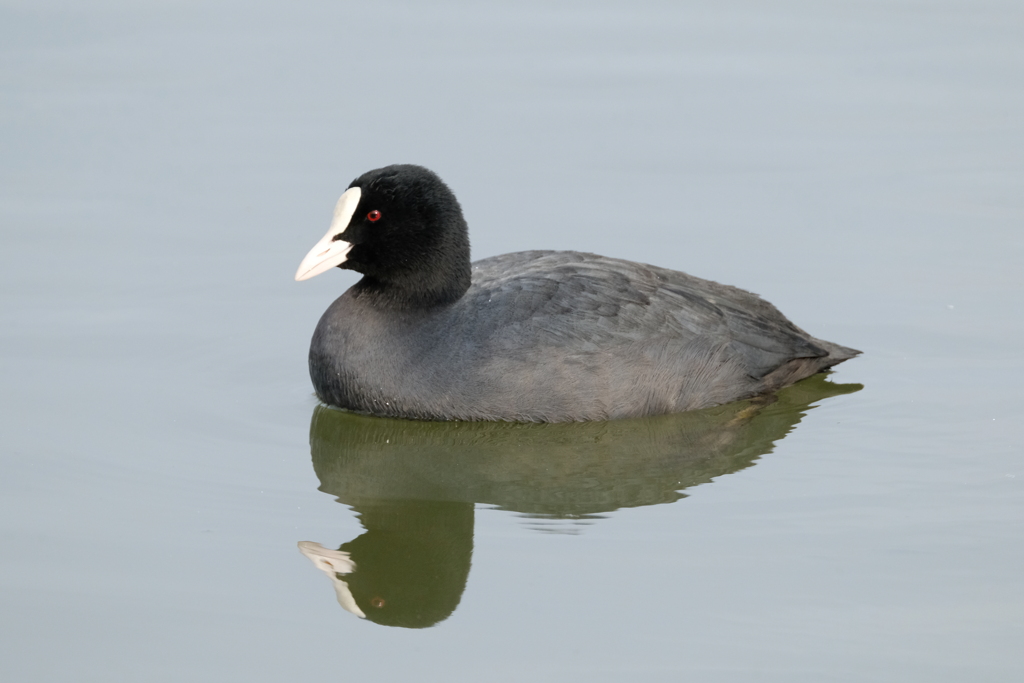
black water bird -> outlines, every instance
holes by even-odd
[[[755,294],[672,270],[574,251],[530,251],[501,255],[471,263],[467,224],[455,195],[435,173],[416,165],[392,165],[365,173],[353,181],[337,203],[330,229],[301,262],[295,280],[305,280],[337,266],[359,272],[364,276],[329,307],[318,323],[309,354],[310,374],[318,397],[329,405],[369,414],[429,420],[494,420],[541,422],[601,420],[688,411],[770,393],[857,355],[858,351],[812,337]]]

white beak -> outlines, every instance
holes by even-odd
[[[296,282],[309,279],[343,263],[352,247],[351,243],[335,238],[346,230],[360,201],[361,191],[360,187],[352,187],[345,191],[338,200],[330,228],[324,236],[310,251],[301,262],[295,276]]]
[[[312,561],[314,565],[329,577],[335,589],[338,602],[344,609],[361,618],[365,618],[365,614],[358,606],[346,582],[339,575],[350,574],[356,570],[355,562],[351,560],[350,554],[344,551],[327,549],[318,543],[307,541],[298,542],[299,551],[305,556]]]

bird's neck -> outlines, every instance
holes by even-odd
[[[470,286],[471,276],[471,266],[468,255],[463,260],[449,259],[450,263],[436,264],[428,272],[414,271],[398,274],[391,273],[386,277],[366,274],[351,290],[352,295],[377,307],[400,310],[419,309],[428,309],[452,304],[463,296]]]

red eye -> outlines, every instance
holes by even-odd
[[[381,218],[381,212],[378,210],[371,210],[367,215],[367,219],[372,222],[375,222]]]

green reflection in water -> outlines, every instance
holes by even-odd
[[[816,401],[862,389],[860,384],[833,384],[821,373],[769,397],[688,413],[619,421],[564,424],[526,424],[479,422],[424,422],[363,416],[320,406],[313,411],[310,439],[313,465],[323,490],[356,510],[367,532],[333,551],[311,542],[300,543],[300,550],[331,577],[343,608],[381,624],[419,628],[433,625],[453,613],[464,591],[472,553],[474,504],[481,503],[543,519],[588,519],[621,508],[673,502],[685,496],[684,490],[750,466],[792,430]]]

